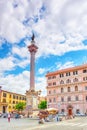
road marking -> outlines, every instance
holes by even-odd
[[[54,123],[51,124],[51,123],[39,125],[32,128],[30,129],[33,130],[38,130],[42,128],[47,128],[55,125],[58,126],[70,126],[75,127],[73,126],[82,127],[87,125],[87,123],[82,124],[84,123],[81,122],[79,123],[65,122],[57,122],[59,123],[56,122]],[[25,129],[25,130],[29,130],[27,129],[29,128]]]
[[[55,125],[60,126],[58,125],[67,126],[78,126],[76,127],[86,126],[87,124],[82,124],[82,122],[80,123],[73,123],[69,122],[66,122],[57,124]]]
[[[86,124],[84,123],[85,124],[80,124],[79,127],[83,126],[87,126],[87,122]]]

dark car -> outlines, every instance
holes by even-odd
[[[7,118],[8,116],[8,114],[7,113],[3,113],[2,116],[3,118]]]
[[[15,119],[21,118],[22,117],[18,114],[15,114]]]

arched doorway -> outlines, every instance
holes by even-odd
[[[67,108],[67,110],[68,116],[72,116],[73,114],[73,109],[72,105],[68,105]]]
[[[3,106],[3,113],[6,113],[6,106]]]

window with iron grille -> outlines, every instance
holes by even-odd
[[[3,93],[3,97],[6,97],[8,95],[5,93]]]
[[[67,97],[69,98],[66,100],[71,101],[71,97]]]
[[[86,73],[87,72],[86,68],[84,71],[83,69],[83,73]]]
[[[75,97],[76,101],[80,100],[79,99],[78,96]]]
[[[75,91],[78,91],[78,86],[75,86]]]

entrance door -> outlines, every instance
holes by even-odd
[[[6,106],[3,106],[3,113],[6,113]]]
[[[69,116],[72,115],[72,108],[69,108],[68,110],[68,114]]]

